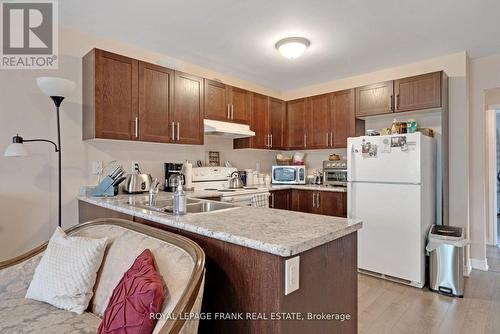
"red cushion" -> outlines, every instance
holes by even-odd
[[[136,259],[130,269],[127,270],[117,285],[114,289],[97,332],[98,334],[111,333],[116,334],[121,333],[125,334],[140,333],[152,333],[157,320],[150,319],[150,313],[160,313],[164,298],[163,284],[160,276],[155,267],[152,253],[149,249],[145,249]]]

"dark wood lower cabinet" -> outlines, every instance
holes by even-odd
[[[318,201],[317,205],[317,209],[319,209],[319,213],[325,215],[341,217],[347,217],[347,193],[343,192],[333,192],[323,191],[318,193],[316,200]]]
[[[278,191],[273,191],[271,192],[270,201],[270,207],[275,209],[290,210],[291,208],[291,190],[276,190]]]
[[[295,211],[303,212],[308,213],[314,213],[313,196],[315,192],[307,190],[298,190],[294,189],[293,191],[292,189],[292,210]]]
[[[134,221],[182,235],[196,242],[206,253],[206,273],[202,312],[212,315],[212,320],[200,320],[199,333],[281,333],[285,334],[306,333],[357,333],[357,236],[356,232],[299,254],[300,258],[300,268],[299,275],[300,289],[288,295],[284,295],[285,258],[178,229],[137,217],[133,217]],[[79,206],[80,223],[96,218],[115,217],[116,212],[80,201]],[[349,315],[349,320],[313,320],[309,317],[335,316]],[[220,320],[222,314],[242,314],[243,320]],[[286,320],[275,318],[289,316],[298,312],[305,320]],[[249,319],[250,315],[267,318],[258,320]],[[217,313],[220,319],[214,319]]]
[[[292,191],[291,210],[295,211],[341,217],[347,217],[347,193],[345,192],[322,191],[310,190],[303,190],[293,189]]]

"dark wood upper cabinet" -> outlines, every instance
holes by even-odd
[[[138,140],[136,129],[138,122],[138,61],[134,59],[93,48],[83,59],[83,139],[101,138],[106,139]]]
[[[223,121],[228,121],[230,116],[230,107],[228,103],[227,90],[226,85],[220,82],[207,79],[205,79],[205,84],[204,91],[205,89],[204,101],[205,107],[204,114],[204,118],[209,119]]]
[[[307,121],[306,123],[308,127],[307,136],[307,149],[321,149],[330,147],[331,119],[331,104],[330,99],[331,94],[324,94],[322,95],[314,96],[307,99],[308,109]]]
[[[238,123],[249,124],[250,116],[251,93],[249,91],[242,89],[236,87],[228,86],[229,94],[229,100],[228,102],[230,106],[230,121]]]
[[[229,86],[217,81],[205,79],[205,108],[204,117],[208,119],[246,124],[250,124],[251,92],[235,87]]]
[[[364,134],[364,117],[427,109],[441,108],[447,111],[447,77],[443,71],[414,76],[285,102],[278,99],[255,93],[217,81],[195,76],[98,49],[92,49],[83,59],[83,140],[97,138],[169,143],[204,144],[203,118],[221,121],[248,124],[255,133],[254,137],[234,139],[234,148],[250,148],[288,150],[343,148],[347,147],[347,138]]]
[[[287,149],[305,149],[307,146],[307,100],[304,98],[300,99],[294,100],[287,102]]]
[[[103,138],[108,139],[135,140],[150,142],[194,144],[203,144],[203,96],[204,90],[202,78],[175,71],[158,65],[140,61],[94,48],[83,59],[83,139]]]
[[[394,81],[395,91],[395,111],[399,112],[419,110],[425,109],[438,108],[442,106],[441,90],[442,86],[442,72],[435,72],[416,76],[400,79]]]
[[[171,114],[170,123],[175,129],[171,132],[174,136],[172,142],[186,144],[198,144],[202,145],[204,142],[204,128],[203,121],[204,111],[203,98],[204,87],[203,78],[176,71],[175,73],[174,106],[173,110]]]
[[[270,142],[271,148],[277,150],[281,149],[285,149],[285,139],[286,131],[285,133],[286,117],[286,103],[281,100],[273,98],[269,98],[269,124]]]
[[[393,113],[394,89],[393,81],[387,81],[385,82],[379,83],[356,88],[356,116],[360,117],[377,115]]]
[[[255,132],[255,136],[250,139],[252,148],[260,148],[262,149],[269,148],[269,142],[270,144],[268,127],[269,125],[269,104],[268,97],[260,94],[255,93],[252,94],[251,123],[251,129]]]
[[[250,138],[235,139],[233,147],[236,149],[241,148],[274,149],[278,150],[285,149],[285,145],[284,141],[285,135],[286,103],[281,100],[252,92],[251,102],[250,117],[251,130],[255,132],[255,136]]]
[[[332,148],[347,148],[347,138],[364,135],[364,120],[356,119],[355,114],[355,89],[349,89],[332,93],[330,103],[331,101],[331,112],[332,118],[330,139]]]
[[[174,76],[174,71],[157,65],[143,62],[139,62],[139,109],[137,133],[140,141],[153,142],[161,142],[166,143],[170,142],[171,138],[170,134],[173,127],[169,124],[170,114],[173,108]]]

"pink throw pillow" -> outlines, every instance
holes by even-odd
[[[136,259],[130,269],[127,270],[117,285],[114,289],[97,332],[99,334],[151,334],[156,324],[156,320],[150,318],[150,313],[156,313],[160,312],[164,299],[164,291],[161,277],[155,268],[153,256],[149,249],[145,249]]]

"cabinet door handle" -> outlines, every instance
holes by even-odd
[[[272,193],[271,196],[271,204],[272,202],[271,207],[274,208],[275,206],[275,202],[274,193]]]
[[[393,95],[391,93],[390,98],[390,110],[393,111],[394,111],[393,99],[394,99]]]
[[[400,98],[400,94],[398,94],[400,93],[396,94],[395,99],[395,109],[398,110],[399,110]]]
[[[235,105],[231,104],[231,120],[234,120],[234,106]]]
[[[308,147],[307,146],[307,134],[304,134],[304,148]]]
[[[329,144],[329,134],[327,131],[326,136],[326,145],[328,148]]]
[[[230,119],[230,104],[228,104],[227,107],[227,119]]]
[[[317,193],[316,206],[316,208],[320,208],[320,193]]]
[[[138,138],[138,117],[135,117],[135,137]]]
[[[181,140],[180,139],[180,124],[181,123],[177,122],[177,141]]]
[[[171,124],[172,129],[171,132],[172,136],[171,137],[172,141],[175,141],[175,124],[173,121]]]
[[[331,131],[330,134],[330,146],[333,147],[333,131]]]
[[[312,207],[314,208],[316,207],[316,203],[315,196],[316,195],[313,191],[312,200]]]
[[[273,136],[274,135],[270,134],[270,146],[272,149],[273,145]]]

